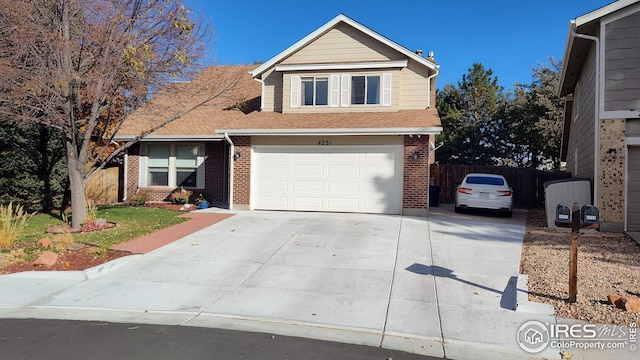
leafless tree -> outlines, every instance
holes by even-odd
[[[41,123],[61,130],[66,155],[71,192],[72,216],[72,227],[77,230],[87,220],[85,184],[110,160],[137,141],[163,126],[232,89],[236,83],[233,79],[203,84],[193,92],[201,95],[186,101],[178,95],[181,86],[165,86],[176,79],[189,79],[197,68],[206,41],[212,34],[210,27],[184,6],[182,0],[0,0],[0,118]],[[164,102],[165,109],[155,107],[156,115],[162,114],[163,118],[133,140],[125,143],[113,141],[123,123],[160,91],[174,103]],[[168,95],[173,91],[176,96]]]

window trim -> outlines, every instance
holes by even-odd
[[[193,146],[197,147],[196,165],[194,168],[196,171],[196,187],[184,187],[188,189],[205,189],[205,147],[204,143],[174,143],[170,144],[159,142],[148,142],[150,143],[140,144],[139,180],[138,183],[140,188],[145,188],[172,189],[178,187],[177,182],[177,173],[178,167],[176,163],[177,146]],[[169,146],[168,177],[168,185],[149,185],[149,165],[148,146]]]
[[[331,86],[330,81],[330,76],[320,75],[322,76],[300,76],[300,106],[308,108],[311,107],[329,107]],[[326,92],[326,104],[317,104],[317,89],[318,79],[322,79],[326,80],[327,85]],[[310,79],[311,79],[313,95],[312,93],[312,104],[310,105],[305,104],[303,96],[304,86],[303,87],[304,81]]]

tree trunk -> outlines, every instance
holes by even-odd
[[[71,225],[74,230],[80,229],[82,224],[86,222],[87,216],[85,185],[85,180],[83,175],[84,163],[78,159],[78,156],[75,143],[71,137],[65,136],[63,134],[63,141],[66,153],[69,183],[71,195],[71,200],[72,214]]]
[[[69,177],[71,194],[72,220],[71,225],[74,230],[80,229],[82,224],[86,222],[87,216],[85,185],[81,168],[83,166],[72,156],[67,156]]]

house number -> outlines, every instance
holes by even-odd
[[[320,140],[319,142],[318,140],[318,145],[331,145],[331,140]]]

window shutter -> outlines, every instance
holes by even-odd
[[[341,76],[341,106],[344,107],[349,107],[350,103],[350,97],[349,88],[350,76],[347,74],[345,74]]]
[[[299,97],[300,77],[298,76],[292,75],[291,78],[291,87],[290,102],[290,106],[291,108],[295,108],[299,106]]]
[[[147,187],[147,177],[148,179],[147,172],[147,145],[143,144],[140,145],[139,166],[139,187]]]
[[[340,83],[340,76],[338,75],[331,75],[330,80],[330,107],[338,107],[339,105]]]
[[[206,188],[205,187],[205,165],[204,161],[205,157],[205,145],[198,145],[197,170],[197,180],[196,184],[197,188],[202,189]]]
[[[392,78],[392,74],[390,73],[384,73],[383,75],[382,88],[382,106],[391,106],[391,92]]]

